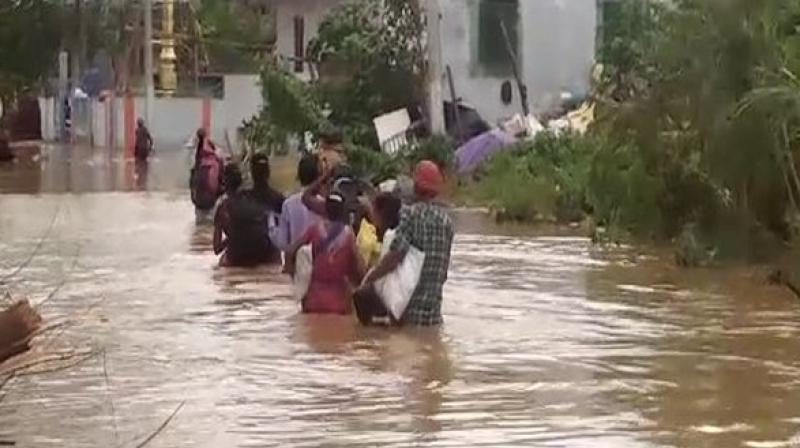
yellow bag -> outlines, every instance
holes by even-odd
[[[364,218],[361,223],[356,242],[359,254],[366,266],[370,267],[375,265],[380,258],[381,246],[378,240],[376,227],[372,225],[372,224]]]

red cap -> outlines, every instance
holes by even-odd
[[[416,190],[420,195],[433,198],[441,194],[445,183],[444,177],[437,164],[429,160],[423,160],[416,165],[414,172],[414,184]]]

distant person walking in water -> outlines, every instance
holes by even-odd
[[[443,321],[441,311],[444,284],[447,280],[454,234],[454,225],[445,208],[434,201],[444,189],[444,176],[437,165],[430,161],[422,161],[416,167],[414,173],[414,184],[416,203],[402,210],[399,224],[389,252],[365,278],[358,294],[364,293],[373,288],[375,282],[393,272],[403,261],[407,253],[412,246],[423,252],[425,257],[419,282],[401,320],[402,324],[425,326],[440,325]]]
[[[152,137],[142,118],[137,119],[137,127],[135,133],[134,153],[135,157],[138,162],[146,162],[154,147]]]
[[[191,199],[196,209],[196,217],[198,221],[210,215],[219,197],[222,193],[222,183],[223,161],[217,154],[215,146],[206,135],[205,129],[199,129],[197,133],[197,143],[194,164],[190,176]]]
[[[14,154],[11,149],[7,132],[3,126],[2,122],[0,122],[0,162],[12,162],[15,158]]]

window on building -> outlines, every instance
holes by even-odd
[[[294,71],[301,74],[304,70],[305,48],[304,23],[304,17],[299,15],[294,17]]]
[[[482,74],[500,76],[508,76],[513,73],[512,60],[509,54],[508,47],[503,31],[503,24],[506,28],[511,50],[519,57],[519,0],[480,0],[478,14],[478,30],[477,55],[478,69]]]

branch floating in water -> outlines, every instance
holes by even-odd
[[[178,406],[166,420],[149,436],[140,443],[134,447],[137,448],[142,448],[148,444],[159,435],[159,433],[165,429],[166,427],[182,408],[185,404],[185,400],[178,405]]]

